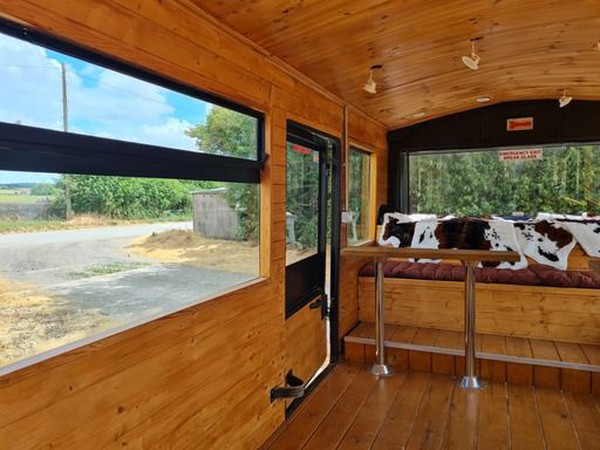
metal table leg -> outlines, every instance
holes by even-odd
[[[376,363],[372,366],[371,373],[377,376],[388,376],[392,374],[391,369],[385,364],[385,350],[384,346],[385,336],[384,305],[384,279],[383,262],[378,260],[376,261],[375,286],[376,290],[375,313],[375,318],[376,334],[375,338],[376,352]]]
[[[483,382],[477,377],[477,364],[475,352],[475,334],[476,330],[475,301],[475,275],[474,270],[478,262],[476,261],[468,261],[464,263],[466,268],[465,287],[465,293],[464,330],[465,338],[465,373],[460,382],[461,387],[467,389],[479,389],[483,387]]]

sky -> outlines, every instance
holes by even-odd
[[[0,34],[0,121],[57,130],[63,130],[61,72],[61,63],[66,63],[67,83],[68,128],[70,132],[164,146],[185,150],[195,150],[195,141],[183,132],[196,124],[205,122],[210,104],[116,72]],[[0,183],[50,181],[57,175],[34,174],[0,171]]]

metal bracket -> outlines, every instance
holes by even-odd
[[[271,390],[271,402],[281,398],[291,398],[295,399],[303,397],[305,393],[305,388],[303,380],[293,375],[291,369],[286,376],[286,387],[276,387]]]
[[[316,309],[321,308],[321,319],[324,319],[329,317],[329,311],[327,299],[327,295],[323,294],[317,299],[310,303],[309,308],[312,310]]]

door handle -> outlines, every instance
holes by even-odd
[[[312,310],[320,308],[322,305],[322,297],[320,297],[309,305],[309,308]]]
[[[304,381],[299,378],[293,374],[291,370],[286,374],[286,386],[282,387],[276,387],[271,390],[271,402],[281,398],[290,398],[295,399],[303,397],[305,393],[305,386]]]

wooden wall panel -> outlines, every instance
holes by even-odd
[[[136,0],[69,0],[50,2],[42,0],[0,1],[0,15],[11,16],[35,28],[187,84],[265,112],[268,161],[261,188],[261,239],[263,243],[261,270],[265,279],[188,309],[12,373],[0,378],[0,443],[10,442],[11,448],[83,448],[103,446],[137,448],[255,448],[284,421],[284,402],[270,403],[269,390],[282,382],[294,333],[287,333],[284,314],[285,266],[285,130],[288,117],[339,137],[342,132],[343,102],[211,18],[187,0],[140,1]],[[350,120],[356,139],[385,156],[385,129],[356,112]]]
[[[580,343],[600,344],[600,291],[596,289],[586,289],[477,283],[477,329],[480,333]],[[464,283],[460,282],[386,278],[384,292],[386,300],[386,322],[399,325],[457,331],[463,330],[464,304]],[[374,322],[374,278],[360,277],[359,282],[359,320]]]
[[[324,344],[327,338],[326,333],[326,321],[321,318],[321,308],[311,309],[309,305],[307,305],[291,317],[286,322],[286,342],[288,343],[287,350],[286,366],[284,370],[286,374],[293,369],[293,373],[305,382],[311,379],[315,373],[323,364],[327,357],[327,348]],[[314,352],[315,347],[320,351]]]

